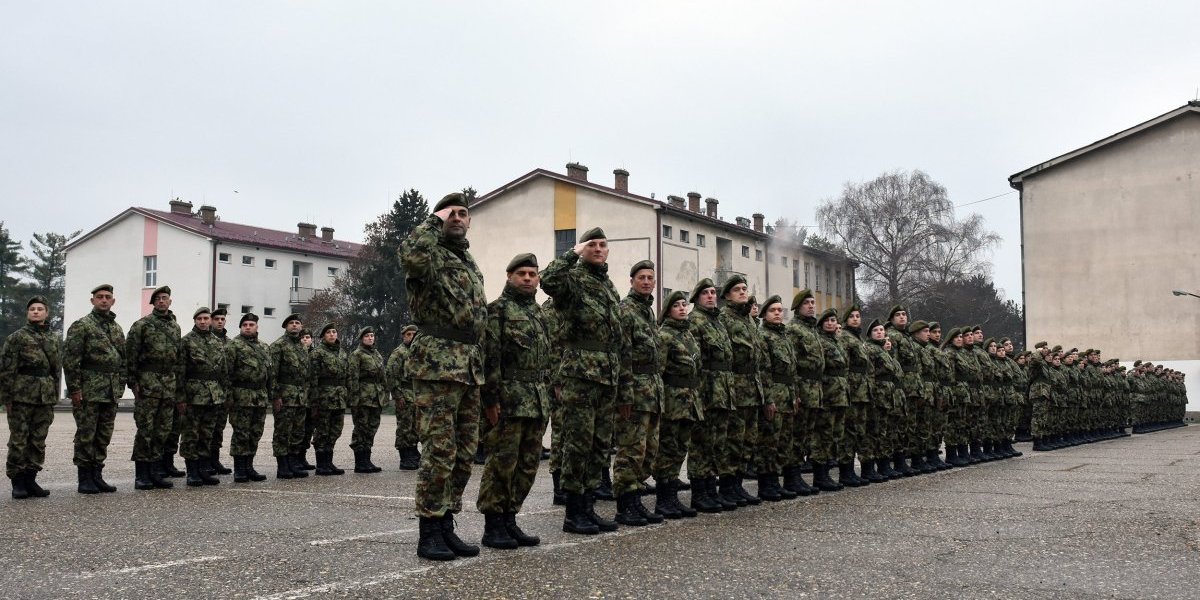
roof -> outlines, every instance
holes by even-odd
[[[68,250],[89,238],[130,214],[137,214],[201,236],[223,242],[271,248],[301,253],[333,257],[348,260],[355,258],[363,245],[338,239],[325,243],[320,236],[302,237],[295,231],[283,231],[217,220],[211,226],[203,223],[198,215],[175,213],[139,207],[131,207],[93,230],[73,241],[67,246]]]
[[[1024,170],[1009,177],[1010,186],[1016,189],[1021,190],[1025,178],[1035,175],[1096,150],[1120,141],[1177,118],[1191,114],[1200,115],[1200,100],[1193,100],[1178,108],[1130,128]]]

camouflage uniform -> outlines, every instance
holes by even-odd
[[[717,308],[710,309],[696,303],[688,318],[691,332],[700,345],[702,382],[701,391],[703,421],[693,429],[688,466],[689,477],[693,479],[693,496],[695,496],[695,479],[701,478],[715,486],[717,476],[724,461],[722,451],[727,445],[727,437],[733,409],[733,348],[727,331],[720,321]]]
[[[879,431],[874,449],[874,457],[881,472],[889,477],[900,475],[887,467],[888,460],[904,448],[902,424],[906,418],[904,396],[900,384],[903,374],[903,370],[891,351],[885,350],[883,346],[884,340],[867,339],[863,347],[871,366],[870,393],[872,400],[872,407],[879,425]]]
[[[770,376],[770,362],[764,340],[754,321],[749,316],[751,305],[747,302],[740,305],[727,304],[719,311],[719,321],[728,334],[733,355],[733,362],[730,376],[732,409],[719,469],[722,489],[731,485],[737,494],[750,501],[749,495],[741,486],[742,479],[747,475],[747,470],[753,467],[755,458],[755,441],[759,424],[759,414],[765,403],[762,380]]]
[[[658,346],[658,330],[652,310],[653,299],[651,295],[641,295],[631,290],[619,305],[620,324],[630,342],[631,364],[631,377],[627,385],[619,386],[617,405],[631,405],[632,413],[629,420],[616,416],[615,433],[617,451],[613,466],[613,491],[616,496],[640,490],[641,482],[649,477],[659,448],[659,434],[663,392],[661,373],[663,367]]]
[[[178,367],[182,375],[176,393],[176,403],[187,405],[181,421],[181,453],[187,461],[206,460],[210,458],[210,447],[215,414],[214,407],[225,403],[225,387],[228,383],[228,371],[222,344],[210,330],[201,330],[195,327],[182,338],[178,358]]]
[[[210,444],[210,454],[214,463],[219,460],[220,449],[223,445],[224,432],[229,421],[229,410],[225,404],[217,404],[213,410],[213,425]],[[220,329],[213,327],[212,331],[214,335],[221,344],[222,348],[226,348],[230,340],[226,329]],[[227,390],[227,398],[229,395],[229,390]]]
[[[402,454],[416,450],[419,438],[416,428],[416,408],[413,393],[412,381],[405,370],[405,362],[408,355],[408,345],[401,343],[391,354],[388,358],[385,378],[393,401],[396,407],[396,419],[395,448]]]
[[[179,358],[181,335],[174,313],[170,310],[160,313],[156,310],[132,324],[127,337],[126,358],[129,385],[137,387],[138,396],[135,400],[135,422],[137,427],[131,459],[138,462],[160,462],[164,457],[168,437],[173,435],[177,412],[175,406],[177,386],[183,375]]]
[[[102,468],[107,457],[107,449],[112,437],[118,402],[122,398],[126,386],[125,345],[124,333],[111,311],[93,311],[70,325],[67,332],[63,360],[68,396],[79,393],[82,399],[78,406],[72,409],[77,428],[74,440],[74,464],[81,467]]]
[[[360,344],[349,356],[349,386],[350,404],[354,427],[350,446],[357,452],[371,452],[380,422],[382,409],[387,400],[387,385],[384,359],[377,349]]]
[[[825,366],[823,347],[816,329],[816,318],[803,316],[799,312],[799,302],[793,301],[794,319],[784,328],[795,352],[800,404],[795,412],[793,430],[793,446],[790,450],[790,459],[784,466],[785,479],[801,484],[800,470],[811,454],[815,420],[822,401],[822,379]],[[805,293],[800,293],[795,300],[802,300]]]
[[[764,386],[766,401],[776,407],[775,417],[769,420],[763,417],[763,431],[757,457],[756,471],[760,479],[759,491],[761,496],[764,477],[771,477],[775,482],[784,468],[790,465],[793,458],[795,405],[800,395],[794,346],[788,336],[785,325],[763,322],[762,333],[768,354],[768,369]]]
[[[335,445],[342,432],[348,393],[348,355],[337,341],[330,344],[322,339],[313,345],[309,375],[310,405],[314,419],[313,445],[320,461],[320,453],[328,453],[332,455]]]
[[[272,377],[275,372],[271,359],[271,348],[259,341],[257,333],[251,336],[239,334],[225,346],[226,363],[229,375],[228,400],[228,415],[233,427],[229,454],[236,459],[244,457],[253,458],[256,454],[265,426],[266,413],[271,405],[270,392],[273,383]]]
[[[824,369],[822,377],[821,405],[816,415],[813,439],[812,459],[815,465],[823,465],[831,461],[837,461],[842,455],[841,447],[845,444],[845,414],[849,405],[848,386],[849,360],[842,345],[838,341],[834,334],[820,329],[819,334],[824,356]]]
[[[47,324],[29,322],[6,338],[0,353],[0,403],[6,407],[9,430],[8,451],[6,466],[6,475],[15,482],[22,477],[32,478],[41,470],[45,457],[45,442],[53,417],[53,407],[59,398],[59,383],[62,370],[62,345],[58,336]]]
[[[281,400],[281,408],[274,412],[274,422],[272,444],[273,456],[286,457],[296,455],[304,451],[304,426],[305,416],[308,411],[308,373],[310,369],[310,354],[301,341],[299,334],[288,333],[273,342],[269,348],[271,400]]]
[[[870,382],[871,367],[861,335],[861,328],[847,326],[836,336],[842,346],[847,358],[849,371],[847,378],[847,395],[849,400],[845,420],[845,440],[841,447],[837,459],[840,464],[853,463],[856,453],[862,462],[873,459],[871,445],[878,431],[869,430],[871,411]]]
[[[688,320],[678,320],[667,317],[660,326],[658,345],[664,367],[662,378],[664,387],[663,406],[660,425],[659,452],[654,465],[654,477],[658,485],[678,480],[684,461],[688,454],[693,426],[704,419],[700,389],[702,380],[700,346],[690,331],[691,325]],[[695,477],[693,467],[689,464],[689,477]]]
[[[888,338],[892,343],[896,358],[902,369],[901,389],[905,397],[905,419],[901,425],[902,453],[909,456],[914,456],[922,450],[920,446],[920,423],[925,407],[925,385],[922,376],[922,353],[912,338],[905,332],[893,327],[888,323]]]

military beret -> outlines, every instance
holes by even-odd
[[[1048,346],[1048,342],[1044,341],[1040,341],[1036,343],[1034,347],[1037,349],[1043,348]]]
[[[859,312],[861,318],[861,309],[856,303],[852,303],[846,310],[843,314],[842,321],[845,322],[849,320],[850,316],[853,312]]]
[[[36,303],[44,305],[48,309],[50,305],[46,298],[40,295],[35,295],[28,300],[26,306],[27,309],[32,305]]]
[[[1095,351],[1094,350],[1089,348],[1085,350],[1081,353],[1085,356],[1087,356],[1093,353]]]
[[[930,321],[928,325],[930,330],[932,331],[937,330],[941,331],[941,326],[939,322],[934,321]]]
[[[943,337],[947,342],[958,336],[962,335],[961,328],[956,327],[949,330],[944,333]]]
[[[765,313],[768,308],[772,305],[777,303],[782,305],[782,298],[778,295],[773,295],[766,300],[761,306],[761,311]]]
[[[223,307],[219,307],[211,312],[212,317],[225,316],[229,315],[227,309]]]
[[[741,275],[733,275],[723,284],[721,291],[721,296],[723,297],[729,293],[732,289],[734,287],[739,284],[747,284],[745,277]]]
[[[402,335],[411,331],[411,332],[416,333],[418,330],[418,326],[410,324],[404,327],[401,331]]]
[[[459,192],[455,192],[446,195],[436,204],[432,212],[436,213],[448,207],[467,207],[467,203],[465,195]]]
[[[985,348],[991,345],[996,343],[996,342],[995,338],[992,338],[988,337],[984,342],[984,346]]]
[[[837,310],[831,307],[827,309],[821,313],[817,320],[817,325],[820,326],[826,321],[831,318],[836,319],[837,317]]]
[[[1078,353],[1078,348],[1072,348],[1066,352],[1067,354]]]
[[[1143,364],[1141,360],[1135,360],[1135,361],[1133,364],[1134,367],[1138,367],[1142,365]]]
[[[869,337],[872,330],[877,327],[884,327],[883,322],[879,319],[873,319],[868,326],[864,330]]]
[[[244,314],[243,314],[239,320],[239,327],[247,322],[253,322],[258,323],[259,319],[258,315],[249,312]]]
[[[211,310],[205,306],[200,306],[193,314],[193,319],[194,319],[203,314],[211,315]]]
[[[371,326],[367,326],[360,329],[358,333],[358,339],[362,339],[365,335],[370,334],[375,334],[375,329]]]
[[[795,295],[790,308],[794,311],[798,310],[806,299],[815,297],[813,293],[810,289],[804,289]]]
[[[1062,352],[1063,349],[1061,345],[1055,345],[1051,350],[1051,352],[1057,353]]]
[[[999,343],[1002,345],[1011,341],[1011,339],[1007,337],[1002,337],[1004,338],[1000,338]]]
[[[170,296],[172,292],[169,286],[162,286],[155,289],[150,296],[149,304],[153,304],[156,297],[160,294],[164,293]]]
[[[681,300],[687,300],[683,291],[676,290],[669,295],[663,303],[660,315],[659,322],[663,322],[669,315],[672,306],[677,302]]]
[[[299,334],[300,337],[309,336],[307,337],[312,337],[312,331],[306,328],[300,331]]]
[[[531,267],[535,269],[539,267],[537,259],[535,255],[531,253],[523,253],[514,256],[506,266],[506,273],[511,273],[522,267]]]
[[[283,326],[285,329],[289,322],[294,321],[303,322],[301,315],[297,313],[292,313],[285,317],[283,321]]]
[[[110,284],[101,284],[92,289],[90,293],[94,295],[98,292],[102,291],[106,291],[110,293],[114,293],[114,287]]]
[[[581,243],[601,239],[608,239],[602,228],[598,227],[595,227],[584,232],[579,239],[579,243]]]
[[[908,329],[908,333],[915,333],[923,329],[929,329],[929,324],[922,320],[918,320],[909,324]]]
[[[689,298],[689,303],[696,303],[701,292],[709,288],[716,288],[715,284],[711,278],[704,278],[699,281],[693,289],[692,293]]]
[[[320,331],[320,335],[323,336],[327,331],[332,330],[336,330],[337,328],[336,324],[332,322],[328,322],[322,327]]]
[[[887,319],[890,322],[897,312],[907,312],[906,308],[901,305],[897,304],[892,307],[889,311]]]
[[[655,265],[653,261],[649,260],[641,260],[636,263],[631,267],[630,272],[630,278],[634,277],[638,271],[642,270],[647,269],[654,271],[655,269]]]
[[[982,332],[983,331],[981,326],[979,325],[973,325],[970,331],[973,332],[978,331]]]

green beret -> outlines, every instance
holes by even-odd
[[[1087,356],[1094,352],[1094,350],[1089,348],[1089,349],[1084,350],[1082,353],[1083,356]]]
[[[367,326],[360,329],[358,333],[358,339],[362,339],[365,335],[370,334],[375,334],[375,329],[371,326]]]
[[[258,323],[259,319],[258,315],[249,312],[242,315],[238,322],[239,327],[247,322],[253,322]]]
[[[1048,342],[1044,341],[1040,341],[1035,344],[1035,349],[1039,349],[1048,346]]]
[[[961,329],[956,327],[944,332],[943,339],[948,342],[957,336],[961,336]]]
[[[910,323],[908,327],[908,331],[910,334],[915,333],[923,329],[929,329],[929,324],[922,320],[917,320],[917,321]]]
[[[1142,361],[1140,360],[1136,360],[1133,364],[1134,367],[1138,367],[1142,365]]]
[[[810,289],[804,289],[795,295],[792,302],[791,310],[795,311],[800,308],[805,300],[809,298],[816,298]]]
[[[436,213],[448,207],[467,207],[467,203],[465,195],[459,192],[455,192],[446,195],[436,204],[432,212]]]
[[[48,309],[50,305],[46,298],[40,295],[35,295],[28,300],[26,306],[27,309],[32,305],[36,303],[44,305]]]
[[[110,284],[101,284],[92,289],[90,293],[94,295],[98,292],[102,291],[106,291],[110,293],[114,293],[114,287]]]
[[[1066,351],[1067,354],[1078,353],[1078,348],[1074,348],[1074,347],[1069,350]]]
[[[1063,349],[1061,345],[1055,345],[1051,350],[1051,352],[1056,353],[1061,353]]]
[[[687,300],[683,292],[677,289],[669,295],[663,303],[662,309],[659,320],[660,323],[664,321],[668,318],[671,308],[675,303],[681,300]]]
[[[701,292],[709,288],[716,288],[715,284],[711,278],[704,278],[699,281],[694,288],[689,298],[690,303],[696,303]]]
[[[982,327],[979,325],[974,325],[971,329],[970,331],[973,332],[978,331],[982,332]]]
[[[907,312],[906,308],[901,305],[897,304],[892,307],[889,311],[887,319],[890,322],[896,313],[901,312]]]
[[[853,303],[846,309],[841,321],[845,322],[849,320],[851,313],[855,312],[859,312],[861,318],[861,308],[857,304]]]
[[[878,319],[873,319],[870,323],[864,330],[864,331],[869,338],[872,330],[876,327],[884,327],[884,324]]]
[[[336,323],[330,322],[324,325],[320,330],[319,336],[323,336],[330,329],[336,330],[337,328]]]
[[[1011,339],[1007,337],[1004,337],[999,340],[999,343],[1002,345],[1006,343],[1011,342]]]
[[[301,315],[297,313],[292,313],[285,317],[283,321],[283,326],[285,329],[289,322],[294,321],[303,322]]]
[[[402,335],[411,331],[411,332],[416,333],[418,330],[418,326],[410,324],[404,327],[401,331]]]
[[[824,323],[823,322],[831,318],[837,319],[837,313],[836,309],[831,307],[827,309],[821,313],[817,320],[817,325],[820,326]]]
[[[193,319],[194,319],[203,314],[211,315],[211,310],[205,306],[200,306],[193,314]]]
[[[739,274],[731,276],[723,285],[721,291],[721,296],[724,297],[731,291],[733,287],[739,284],[747,284],[745,277]]]
[[[217,309],[211,312],[212,317],[225,316],[229,315],[227,309],[223,307],[220,307]]]
[[[637,272],[644,269],[655,270],[655,264],[650,260],[641,260],[633,265],[630,270],[630,278],[634,277]]]
[[[580,237],[578,243],[582,243],[594,240],[603,239],[607,239],[605,232],[599,227],[595,227],[584,232]]]
[[[506,267],[506,273],[511,273],[522,267],[531,267],[535,269],[539,267],[536,256],[531,253],[521,253],[512,258]]]
[[[937,330],[941,331],[941,326],[939,322],[934,321],[930,321],[929,324],[929,329],[932,331]]]
[[[985,349],[996,342],[995,338],[988,337],[990,338],[985,339],[983,345]]]
[[[299,332],[299,336],[302,337],[307,336],[312,337],[312,331],[306,328],[304,329],[303,329]]]
[[[761,313],[765,313],[768,307],[772,305],[777,303],[782,305],[782,298],[778,295],[774,295],[765,300],[767,301],[760,306]]]
[[[150,297],[150,304],[153,304],[155,299],[157,295],[164,293],[170,296],[171,294],[171,290],[169,286],[162,286],[155,289],[152,293]]]

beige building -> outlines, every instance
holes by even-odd
[[[656,303],[674,290],[690,291],[700,278],[711,277],[720,285],[733,274],[745,275],[751,291],[761,301],[777,293],[789,302],[795,293],[807,287],[817,292],[819,308],[847,306],[854,293],[854,269],[857,265],[845,257],[806,246],[790,232],[765,224],[762,213],[728,222],[718,214],[719,201],[694,192],[684,197],[669,196],[666,202],[629,192],[629,172],[617,168],[611,188],[588,180],[588,168],[572,162],[565,175],[541,169],[534,170],[477,199],[472,206],[471,249],[484,274],[489,299],[498,296],[504,285],[504,267],[515,254],[534,252],[543,268],[554,258],[574,246],[579,233],[596,226],[604,228],[610,247],[610,278],[622,295],[629,289],[628,270],[643,258],[653,260],[658,268]]]
[[[1095,347],[1126,362],[1144,358],[1186,372],[1194,410],[1200,400],[1200,298],[1172,295],[1173,289],[1200,294],[1200,101],[1194,101],[1165,114],[1010,176],[1010,185],[1020,191],[1025,315],[1028,341],[1044,339],[1082,348]]]

